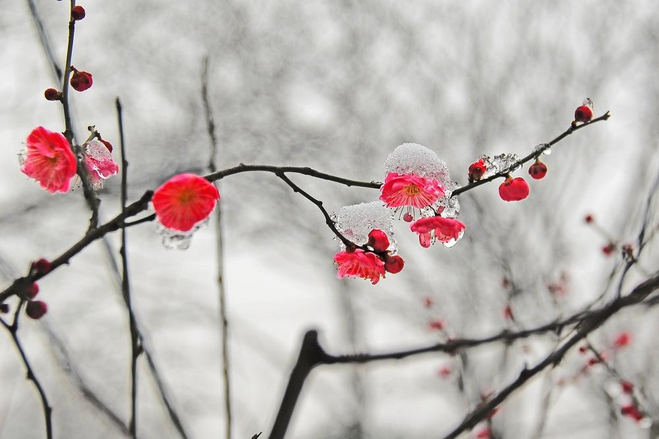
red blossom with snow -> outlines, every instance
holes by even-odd
[[[437,216],[419,219],[411,225],[410,229],[419,234],[419,240],[421,245],[426,248],[429,247],[433,238],[449,246],[454,244],[464,235],[465,225],[458,220],[451,218],[446,218]]]
[[[530,189],[527,182],[521,177],[513,178],[509,176],[504,182],[500,185],[499,190],[500,197],[505,201],[519,201],[524,199],[530,194]]]
[[[118,173],[120,169],[111,154],[111,150],[102,142],[98,140],[91,140],[83,145],[83,162],[88,173],[89,180],[92,185],[97,188],[102,185],[102,180],[106,179]]]
[[[21,171],[28,176],[38,181],[42,187],[52,193],[69,191],[71,178],[76,174],[77,166],[76,159],[66,138],[60,133],[50,131],[41,126],[34,129],[26,139],[26,151],[23,157],[24,161]]]
[[[437,180],[433,178],[426,178],[413,173],[401,174],[391,172],[386,175],[385,182],[381,189],[381,193],[380,200],[386,203],[387,207],[396,207],[409,206],[420,209],[432,205],[439,197],[444,196],[444,192],[443,188]]]
[[[385,273],[385,263],[376,254],[359,249],[352,251],[343,250],[337,253],[334,257],[334,261],[338,266],[338,270],[337,274],[338,278],[353,277],[360,277],[370,281],[374,285],[379,281],[380,277],[384,277]]]
[[[155,191],[152,200],[158,221],[165,227],[172,230],[185,232],[189,231],[197,224],[209,217],[220,197],[218,190],[214,185],[202,177],[188,173],[184,173],[172,177]]]

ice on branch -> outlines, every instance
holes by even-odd
[[[154,193],[152,200],[153,205],[158,221],[162,225],[161,232],[165,246],[171,248],[185,249],[189,247],[189,242],[193,233],[208,219],[220,197],[219,193],[214,185],[202,177],[187,173],[174,176],[158,188]]]
[[[83,162],[88,173],[89,181],[94,189],[99,191],[103,186],[103,180],[115,175],[119,172],[119,168],[116,162],[114,161],[110,150],[105,143],[95,139],[87,142],[83,146]]]
[[[374,229],[378,229],[384,232],[389,238],[391,244],[395,247],[395,243],[393,239],[392,216],[391,211],[384,206],[382,202],[378,201],[357,204],[342,207],[336,216],[336,223],[337,228],[344,236],[357,245],[363,245],[367,243],[369,239],[369,233]]]
[[[485,155],[481,156],[481,158],[484,162],[487,168],[483,177],[485,178],[503,171],[512,172],[520,166],[512,167],[519,159],[517,155],[512,153],[503,153],[492,157]]]

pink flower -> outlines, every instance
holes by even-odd
[[[119,169],[117,163],[113,160],[110,149],[102,142],[98,140],[91,140],[83,145],[83,161],[88,173],[90,183],[96,188],[102,187],[102,179],[106,179],[118,173]]]
[[[151,199],[159,222],[168,229],[186,232],[190,230],[198,223],[206,219],[211,213],[220,197],[218,190],[214,185],[205,179],[194,174],[184,173],[171,178],[157,189]]]
[[[356,249],[351,252],[345,250],[337,253],[334,257],[334,261],[338,266],[338,278],[342,278],[350,276],[359,277],[370,281],[374,285],[378,282],[381,276],[384,277],[385,273],[384,263],[376,254],[369,252],[365,252],[361,249]]]
[[[418,233],[420,244],[424,247],[429,247],[434,233],[434,238],[448,246],[452,246],[464,235],[465,225],[458,220],[450,218],[445,218],[438,216],[422,218],[413,223],[410,228],[414,232]]]
[[[432,178],[425,178],[413,173],[403,174],[399,174],[395,172],[389,172],[386,177],[385,182],[381,189],[381,193],[380,200],[384,201],[388,207],[393,207],[410,206],[420,209],[431,205],[440,197],[444,195],[444,189],[437,180]]]
[[[34,129],[27,138],[26,152],[24,156],[24,161],[21,171],[28,176],[38,181],[42,187],[52,193],[58,192],[65,192],[69,190],[71,178],[76,174],[77,166],[76,159],[67,140],[62,134],[50,131],[41,126]]]

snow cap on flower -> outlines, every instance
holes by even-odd
[[[370,281],[374,285],[379,281],[380,277],[384,277],[385,273],[385,262],[375,254],[370,252],[365,252],[361,249],[356,249],[352,252],[345,250],[338,252],[334,257],[334,261],[338,266],[338,270],[337,275],[339,279],[350,276],[363,278]]]
[[[444,196],[446,187],[450,184],[447,166],[433,151],[421,145],[413,143],[404,143],[396,148],[386,159],[385,166],[387,173],[384,184],[381,189],[380,199],[386,203],[388,207],[410,206],[417,209],[422,209],[435,203],[439,197]]]
[[[429,247],[433,238],[441,242],[447,247],[452,247],[460,240],[464,233],[465,225],[458,220],[451,218],[444,218],[440,216],[422,218],[413,223],[410,228],[412,231],[418,233],[420,244],[424,247]]]
[[[114,161],[110,151],[105,144],[98,140],[94,139],[83,144],[83,162],[88,173],[89,181],[96,190],[102,188],[102,180],[106,179],[118,173],[120,169],[115,161]]]
[[[65,192],[69,190],[71,178],[76,174],[77,166],[76,159],[66,138],[60,133],[50,131],[41,126],[34,129],[28,136],[26,142],[26,151],[21,157],[23,161],[21,171],[28,176],[38,181],[42,187],[52,193],[58,192]]]
[[[158,221],[168,229],[183,232],[188,232],[196,225],[209,217],[217,202],[220,197],[218,190],[214,185],[202,177],[189,173],[184,173],[173,177],[155,190],[152,200]]]
[[[357,245],[365,245],[369,240],[369,235],[373,229],[379,229],[387,235],[391,244],[396,244],[393,240],[392,221],[392,216],[391,211],[384,206],[382,202],[377,201],[366,203],[361,203],[342,207],[336,216],[336,223],[338,229],[344,236]]]
[[[400,145],[389,155],[385,161],[385,168],[387,173],[412,174],[437,180],[443,187],[449,180],[449,175],[446,163],[437,156],[435,152],[428,148],[419,144],[413,143],[405,143]]]

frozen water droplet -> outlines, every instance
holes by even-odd
[[[462,238],[464,234],[464,229],[458,234],[457,239],[450,239],[449,241],[443,242],[442,243],[445,247],[449,248],[454,246]]]
[[[157,225],[157,229],[162,238],[162,243],[164,247],[168,249],[187,250],[190,246],[192,238],[195,232],[207,225],[209,219],[206,219],[198,223],[190,230],[185,232],[171,229],[165,227],[159,223]]]
[[[640,428],[645,429],[647,429],[651,427],[652,425],[652,421],[650,418],[646,417],[644,417],[644,418],[640,420],[638,424]]]
[[[460,205],[457,197],[444,196],[438,200],[439,204],[437,211],[443,217],[451,218],[455,218],[459,215],[460,211]]]
[[[552,151],[551,148],[552,147],[549,147],[543,151],[543,154],[546,155],[550,155]]]
[[[583,101],[583,105],[590,107],[591,109],[591,111],[594,107],[593,101],[589,98],[588,97]]]
[[[25,164],[26,156],[25,152],[20,152],[16,155],[18,156],[18,160],[19,164],[21,167]]]
[[[433,178],[440,182],[442,187],[446,186],[450,179],[446,163],[437,156],[435,152],[424,146],[414,143],[405,143],[398,146],[387,158],[385,162],[385,168],[387,173],[394,172],[400,174],[406,174],[413,173],[425,177]]]
[[[368,235],[372,229],[379,229],[386,233],[393,244],[392,214],[391,210],[386,208],[380,200],[368,203],[363,203],[342,207],[337,214],[337,229],[350,240],[358,245],[364,245],[368,240]]]

